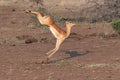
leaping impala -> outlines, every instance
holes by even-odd
[[[70,35],[71,28],[75,25],[75,23],[67,22],[66,20],[66,31],[62,30],[61,28],[56,25],[50,16],[42,16],[40,12],[33,11],[27,10],[25,10],[25,12],[35,14],[37,17],[39,21],[42,25],[47,25],[52,33],[55,37],[57,39],[56,43],[55,48],[46,53],[48,55],[48,59],[57,51],[59,51],[57,50],[61,47],[60,46],[65,39]]]

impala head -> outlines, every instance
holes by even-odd
[[[76,23],[66,21],[66,26],[72,27],[77,24],[74,24]]]

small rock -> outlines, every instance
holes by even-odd
[[[29,35],[23,35],[21,36],[16,36],[17,39],[21,40],[25,40],[26,45],[27,44],[37,42],[39,41],[33,37]]]
[[[27,44],[35,42],[39,41],[38,40],[34,38],[29,38],[31,39],[26,39],[25,42]]]
[[[11,10],[14,12],[17,10],[13,9]]]

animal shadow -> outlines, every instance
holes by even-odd
[[[80,53],[76,51],[70,51],[72,50],[68,51],[65,51],[65,54],[68,54],[69,56],[65,58],[61,59],[54,60],[49,62],[50,63],[54,63],[58,61],[65,60],[75,57],[82,56],[86,55],[90,53],[90,51],[85,51],[84,53],[80,54]]]
[[[83,56],[89,53],[91,51],[85,51],[84,53],[80,54],[79,52],[75,51],[66,51],[65,54],[69,54],[69,57],[68,57],[64,59],[69,59],[74,57]]]

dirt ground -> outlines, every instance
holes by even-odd
[[[60,49],[50,60],[49,63],[45,64],[41,64],[41,60],[44,60],[46,57],[45,53],[53,48],[55,44],[55,40],[49,30],[42,32],[41,28],[35,27],[33,28],[31,24],[29,23],[30,17],[30,15],[25,13],[21,11],[24,7],[10,6],[0,6],[0,80],[120,80],[120,48],[120,39],[114,35],[112,36],[106,36],[102,35],[103,28],[102,25],[97,24],[102,27],[101,28],[95,27],[85,26],[87,27],[82,27],[77,25],[72,29],[72,33],[69,38],[65,40]],[[31,37],[36,39],[38,40],[33,43],[29,43],[25,42],[26,38],[31,38]],[[24,38],[22,39],[19,38]]]

